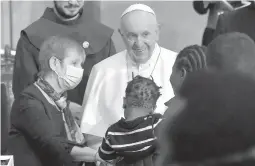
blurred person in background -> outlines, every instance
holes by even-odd
[[[255,1],[250,1],[248,2],[244,3],[243,7],[242,7],[231,12],[227,12],[221,15],[220,16],[218,20],[217,26],[215,31],[214,38],[222,34],[232,32],[238,32],[247,34],[249,36],[255,41]],[[248,5],[244,5],[248,3],[250,5],[246,6]]]
[[[39,58],[38,56],[39,68],[38,79],[22,91],[20,95],[15,100],[11,112],[11,128],[9,134],[9,140],[8,153],[14,157],[15,166],[73,166],[77,165],[82,161],[94,162],[101,159],[96,156],[97,151],[86,146],[86,141],[79,127],[71,113],[70,103],[67,97],[67,91],[76,87],[82,79],[83,73],[82,65],[84,62],[86,57],[84,49],[78,42],[66,37],[56,36],[52,36],[44,41],[40,49]]]
[[[162,127],[160,136],[158,136],[160,145],[160,154],[157,162],[157,166],[165,166],[167,165],[180,166],[253,166],[255,163],[254,149],[255,145],[255,130],[253,126],[255,125],[255,105],[254,101],[255,93],[254,79],[241,73],[231,72],[220,72],[222,73],[204,71],[190,73],[185,80],[179,92],[179,97],[178,102],[171,103],[176,112],[180,113],[173,118],[167,118]]]
[[[114,45],[111,37],[113,33],[112,29],[100,23],[86,15],[84,13],[83,9],[87,2],[83,0],[69,0],[67,1],[53,1],[55,7],[51,8],[46,8],[42,17],[21,31],[20,38],[17,45],[14,68],[13,81],[13,92],[16,99],[19,96],[20,92],[35,81],[39,68],[38,53],[39,53],[42,42],[48,37],[56,35],[66,35],[77,41],[82,46],[86,49],[87,59],[85,63],[83,64],[84,72],[83,78],[80,84],[75,88],[69,91],[68,92],[68,99],[80,105],[82,104],[84,94],[88,78],[93,65],[110,56],[116,53]]]
[[[207,47],[196,45],[187,46],[179,52],[175,61],[170,79],[170,81],[174,90],[175,94],[177,94],[183,82],[188,74],[196,71],[205,70],[210,69],[208,70],[223,71],[228,70],[242,72],[246,72],[252,76],[255,70],[255,63],[254,65],[255,57],[255,44],[253,40],[247,35],[242,33],[236,32],[229,33],[223,34],[214,39]]]
[[[224,71],[240,72],[245,74],[251,77],[255,78],[255,43],[248,35],[237,32],[233,32],[231,33],[223,34],[217,37],[209,44],[207,48],[196,45],[186,47],[179,53],[177,57],[173,67],[171,76],[170,81],[174,90],[175,96],[166,103],[168,108],[164,115],[166,117],[174,117],[179,112],[175,112],[171,105],[176,99],[178,100],[178,94],[183,82],[189,74],[195,72],[203,70],[209,70],[214,71],[220,73]]]
[[[232,33],[227,33],[220,35],[213,40],[208,46],[206,50],[206,57],[207,65],[208,69],[218,72],[227,71],[240,72],[245,74],[251,77],[255,78],[255,43],[252,39],[251,37],[244,33],[234,32],[230,32]]]
[[[223,12],[227,11],[231,11],[233,10],[233,6],[231,4],[235,2],[236,3],[235,1],[226,1],[222,0],[224,1],[193,1],[193,7],[198,14],[203,15],[207,14],[208,12],[207,24],[203,34],[202,41],[202,45],[206,46],[212,41],[214,32],[215,32],[216,27],[219,15]]]

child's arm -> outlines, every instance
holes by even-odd
[[[107,137],[107,134],[106,137],[103,139],[102,144],[99,149],[98,152],[99,157],[104,160],[107,161],[111,161],[116,159],[117,157],[116,153],[113,148],[112,148],[110,143]]]

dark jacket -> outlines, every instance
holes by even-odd
[[[13,81],[13,89],[14,97],[17,98],[21,91],[25,89],[28,85],[33,83],[36,79],[36,75],[38,72],[39,65],[38,59],[39,49],[43,41],[50,36],[59,35],[64,34],[62,35],[68,36],[74,39],[82,45],[84,41],[89,42],[89,48],[85,49],[87,55],[86,60],[84,66],[84,73],[83,78],[80,84],[74,89],[69,91],[68,94],[69,100],[70,100],[79,104],[82,104],[84,94],[88,78],[93,65],[112,55],[116,53],[114,45],[111,39],[112,33],[113,35],[113,30],[106,26],[94,20],[88,19],[84,13],[79,19],[68,22],[64,22],[59,19],[55,14],[51,8],[47,8],[41,18],[30,25],[25,29],[21,31],[21,36],[17,44],[14,68]]]
[[[247,34],[249,36],[255,41],[255,5],[253,4],[252,4],[248,6],[231,12],[227,12],[221,15],[220,16],[218,20],[217,26],[215,31],[214,38],[221,34],[232,32],[239,32]]]
[[[8,153],[15,156],[14,157],[15,166],[70,166],[77,165],[72,162],[73,158],[71,157],[70,152],[73,146],[67,143],[67,137],[64,125],[62,118],[62,113],[56,109],[56,107],[49,103],[38,88],[33,84],[28,86],[14,102],[11,112],[11,128],[9,134],[9,140]]]
[[[213,8],[217,7],[215,3],[208,3],[210,4],[206,7],[204,6],[204,2],[202,1],[193,1],[193,7],[196,12],[201,15],[203,15],[207,13],[209,9],[209,13],[211,9],[212,11],[213,9]],[[207,26],[204,31],[203,33],[202,40],[202,45],[205,46],[206,46],[212,41],[215,29],[212,28]],[[210,16],[210,13],[209,14]]]

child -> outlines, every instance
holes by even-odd
[[[155,158],[156,144],[155,130],[158,126],[162,119],[162,114],[153,114],[154,110],[155,110],[157,101],[160,95],[160,87],[157,86],[153,80],[139,76],[136,76],[133,80],[128,83],[125,94],[123,107],[124,109],[124,117],[126,118],[122,118],[117,122],[109,127],[106,133],[101,146],[98,152],[99,157],[108,162],[115,161],[116,166],[139,166],[145,165],[148,166],[153,166]]]

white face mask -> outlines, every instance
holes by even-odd
[[[72,89],[76,87],[80,82],[81,81],[83,76],[83,71],[85,71],[81,68],[78,68],[71,65],[67,65],[66,70],[66,72],[64,76],[60,76],[55,70],[55,72],[58,76],[60,78],[64,80],[65,84],[66,85],[68,89]]]

